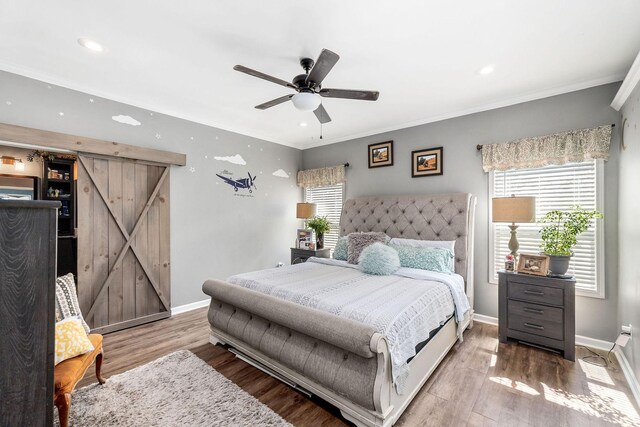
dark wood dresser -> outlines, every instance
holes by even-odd
[[[297,248],[291,248],[291,264],[298,264],[296,263],[306,262],[307,259],[311,257],[328,258],[330,257],[330,249],[326,248],[314,250],[303,249]]]
[[[509,339],[513,339],[552,349],[561,351],[565,359],[574,361],[575,357],[575,279],[562,279],[515,273],[499,272],[499,341],[505,343]]]
[[[56,261],[57,226],[59,202],[39,201],[18,201],[0,200],[0,390],[0,426],[49,426],[53,424],[53,390]]]

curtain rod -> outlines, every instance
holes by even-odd
[[[343,166],[346,168],[350,166],[349,162],[345,162]]]
[[[476,148],[478,151],[482,150],[483,146],[482,144],[478,144],[477,146],[476,144]],[[610,125],[612,126],[610,127],[615,127],[615,123]]]

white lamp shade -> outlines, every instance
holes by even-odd
[[[495,222],[518,223],[531,223],[536,221],[535,197],[519,197],[514,196],[510,197],[492,198],[492,221]]]
[[[316,214],[316,209],[317,205],[313,203],[297,203],[296,216],[299,219],[306,219],[313,218]]]
[[[17,160],[14,165],[15,170],[21,172],[25,170],[25,165],[22,161],[18,160]]]
[[[316,110],[319,106],[321,102],[320,96],[313,93],[304,92],[295,94],[292,98],[293,105],[299,110],[304,111],[312,111]]]

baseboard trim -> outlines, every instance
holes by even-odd
[[[632,368],[622,349],[617,346],[614,351],[617,358],[622,371],[635,399],[638,406],[640,407],[640,383],[637,377],[636,377]]]
[[[195,302],[174,307],[171,308],[171,316],[178,314],[184,313],[190,311],[200,308],[208,306],[211,300],[209,299],[199,301]]]
[[[475,312],[473,320],[478,322],[493,325],[498,325],[498,319],[495,317],[488,316],[476,313]]]
[[[576,345],[580,345],[592,348],[609,351],[612,347],[614,343],[608,341],[596,339],[579,335],[576,335]]]
[[[592,348],[603,350],[609,350],[613,346],[612,342],[596,339],[579,335],[576,335],[575,339],[576,341],[576,345],[581,345],[586,346]],[[474,316],[474,321],[481,323],[493,325],[498,325],[498,318],[481,314],[475,313]]]

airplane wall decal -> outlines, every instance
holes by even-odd
[[[236,180],[217,174],[215,175],[220,178],[226,183],[232,186],[236,192],[240,189],[248,189],[251,194],[252,192],[252,188],[258,190],[254,183],[257,176],[252,177],[250,173],[248,173],[248,178],[244,178]]]

